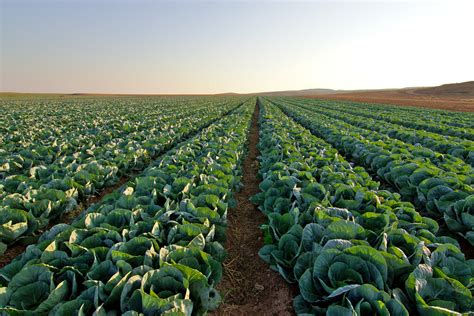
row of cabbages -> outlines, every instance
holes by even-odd
[[[114,314],[135,315],[155,315],[159,314],[182,315],[200,314],[215,308],[220,303],[220,296],[213,288],[222,276],[221,263],[226,255],[222,243],[225,237],[226,216],[229,203],[233,202],[232,191],[240,184],[241,164],[246,148],[246,141],[255,100],[249,100],[243,105],[205,129],[183,144],[170,151],[156,161],[139,176],[130,181],[119,190],[107,196],[99,203],[90,207],[72,225],[58,224],[42,235],[38,244],[30,245],[22,255],[0,270],[0,311],[10,314],[21,313],[60,315],[110,315]]]
[[[0,129],[3,141],[0,153],[0,165],[7,164],[1,175],[21,174],[29,175],[29,168],[41,165],[47,166],[63,156],[80,155],[87,155],[87,151],[93,146],[100,147],[110,142],[120,141],[128,137],[138,140],[143,138],[142,132],[148,130],[155,134],[155,129],[159,127],[160,120],[168,121],[170,117],[182,118],[188,113],[206,105],[206,102],[195,102],[198,100],[187,100],[187,104],[194,104],[187,110],[182,108],[178,98],[156,98],[150,103],[150,99],[136,98],[132,102],[118,98],[100,98],[96,99],[67,99],[63,101],[51,101],[45,102],[40,100],[33,102],[13,102],[5,104],[0,103],[1,114]],[[148,116],[143,117],[145,109]]]
[[[315,101],[311,100],[306,102],[292,102],[292,104],[299,104],[319,113],[345,122],[367,130],[375,131],[388,136],[416,146],[413,148],[418,149],[422,146],[426,158],[434,157],[437,155],[443,158],[443,161],[435,161],[442,169],[444,160],[448,160],[457,165],[455,171],[470,170],[464,163],[474,166],[474,141],[457,137],[442,135],[420,129],[409,128],[380,119],[374,119],[367,113],[373,113],[373,109],[371,112],[360,109],[354,110],[347,108],[346,104],[333,101]],[[287,103],[292,100],[286,99]],[[452,159],[455,157],[460,159]]]
[[[131,109],[129,121],[123,118],[121,125],[116,124],[114,116],[105,118],[99,103],[95,104],[99,123],[103,128],[93,128],[78,130],[75,137],[50,146],[51,160],[35,162],[36,149],[31,147],[22,150],[18,153],[7,156],[9,160],[0,171],[0,253],[4,252],[8,245],[22,238],[25,243],[35,239],[28,237],[47,225],[51,220],[75,209],[79,202],[109,186],[114,185],[120,178],[133,170],[141,170],[150,162],[152,158],[170,148],[181,140],[196,133],[199,129],[207,125],[220,116],[241,104],[243,100],[235,99],[211,103],[198,99],[191,99],[188,107],[181,107],[172,112],[167,112],[160,108],[158,112],[163,111],[162,115],[153,112],[152,104],[141,108],[141,119]],[[45,146],[38,141],[39,148]],[[110,120],[110,127],[105,123]],[[147,112],[154,113],[148,117]]]
[[[411,150],[399,141],[388,138],[381,140],[376,135],[372,137],[370,133],[360,136],[360,129],[343,122],[325,117],[312,111],[296,106],[290,106],[281,103],[277,104],[289,115],[306,127],[314,134],[322,138],[346,155],[375,173],[399,192],[405,201],[410,201],[433,218],[443,218],[449,230],[466,238],[474,246],[474,189],[472,185],[474,178],[471,167],[466,173],[442,170],[433,160],[443,161],[443,156],[438,154],[434,157],[426,156],[423,148]],[[452,169],[456,171],[456,164],[452,164]],[[446,160],[446,164],[450,163]]]
[[[287,106],[291,105],[299,115],[304,115],[310,118],[316,116],[321,120],[327,123],[332,122],[334,126],[339,126],[339,132],[346,131],[347,134],[356,135],[358,140],[365,140],[383,147],[386,152],[390,152],[406,158],[415,159],[425,162],[441,173],[457,178],[463,183],[470,187],[474,182],[474,168],[469,164],[460,159],[448,154],[442,154],[419,144],[413,145],[388,136],[382,132],[376,131],[377,129],[388,130],[384,123],[379,122],[375,122],[367,128],[361,128],[348,116],[342,115],[342,118],[337,118],[327,114],[325,110],[321,110],[318,106],[314,107],[296,102],[288,103],[278,103],[283,106]],[[378,125],[380,127],[371,127]]]
[[[353,102],[345,102],[337,101],[338,105],[334,106],[335,102],[326,100],[322,101],[304,100],[299,99],[304,103],[318,105],[322,103],[326,104],[330,107],[338,108],[341,106],[342,111],[381,121],[388,122],[402,126],[419,130],[423,130],[442,135],[456,137],[469,140],[474,141],[474,126],[473,124],[474,114],[467,112],[456,112],[436,109],[380,104]]]
[[[300,294],[294,301],[294,307],[297,314],[366,315],[453,314],[472,311],[474,307],[472,292],[474,285],[474,260],[466,260],[457,243],[454,239],[437,235],[438,225],[434,220],[421,216],[409,202],[401,202],[399,194],[380,189],[363,168],[351,166],[336,150],[282,113],[276,106],[264,101],[261,112],[260,171],[263,180],[260,185],[262,192],[252,198],[269,218],[268,224],[264,226],[266,246],[261,249],[259,255],[289,282],[298,283]]]

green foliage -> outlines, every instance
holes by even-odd
[[[465,123],[462,128],[450,125],[451,120],[443,118],[450,123],[433,129],[440,132],[446,131],[447,135],[453,134],[470,140],[450,139],[447,142],[457,148],[458,144],[464,144],[464,153],[459,159],[449,154],[442,154],[422,146],[418,142],[414,145],[385,135],[386,126],[360,118],[354,115],[335,114],[333,110],[327,110],[327,105],[315,107],[312,102],[296,102],[292,100],[278,99],[274,101],[284,112],[309,129],[316,135],[322,138],[346,155],[358,163],[370,169],[399,192],[404,200],[413,202],[419,208],[427,211],[430,216],[444,219],[449,229],[453,232],[461,235],[474,245],[474,229],[472,208],[459,206],[469,204],[468,198],[474,194],[474,170],[472,166],[473,148],[472,140],[474,140],[469,118],[460,121]],[[387,114],[381,120],[387,119],[392,122],[395,114]],[[427,124],[417,125],[413,122],[412,127],[419,128]],[[413,119],[408,118],[405,124],[412,124]],[[399,124],[403,125],[401,121],[395,120]],[[444,139],[441,135],[436,137]],[[356,110],[350,109],[350,113]]]
[[[118,314],[139,315],[195,315],[216,309],[222,299],[214,287],[222,277],[222,263],[225,257],[223,245],[227,210],[232,198],[232,191],[238,188],[241,162],[245,152],[248,129],[256,99],[249,99],[246,103],[153,162],[143,173],[88,209],[70,225],[62,224],[54,226],[40,237],[37,244],[30,245],[24,253],[0,270],[0,313],[68,315],[113,315]],[[19,216],[17,222],[28,220]]]
[[[132,171],[142,170],[150,163],[152,158],[166,151],[179,142],[196,133],[216,119],[240,105],[244,100],[237,98],[134,98],[130,99],[94,99],[86,101],[68,100],[43,103],[39,101],[19,102],[13,106],[0,104],[0,214],[0,251],[4,251],[9,244],[22,238],[25,243],[28,236],[47,226],[49,222],[77,208],[78,203],[90,196],[116,183],[123,176]],[[137,189],[141,192],[153,184],[144,179]],[[176,183],[171,183],[174,195],[180,188],[178,178]],[[123,197],[122,206],[127,207],[133,200]]]
[[[267,243],[259,252],[260,257],[289,282],[297,282],[300,293],[294,300],[293,305],[297,314],[338,315],[407,315],[416,313],[425,314],[439,312],[455,314],[472,311],[472,295],[474,280],[474,260],[466,260],[454,239],[440,235],[437,222],[419,214],[411,203],[401,201],[399,194],[380,189],[363,168],[351,166],[330,145],[287,117],[276,107],[264,99],[262,103],[260,156],[261,191],[252,199],[268,217],[268,223],[263,226]],[[413,182],[423,183],[421,176],[431,176],[430,169],[419,169],[418,163],[399,165],[394,173],[412,177]],[[437,188],[438,182],[426,186],[430,196],[446,196],[444,188]],[[434,273],[420,277],[418,271],[426,267]],[[465,213],[469,204],[460,204],[459,208]],[[382,166],[389,160],[379,159],[376,163]],[[293,107],[281,107],[293,114]],[[457,199],[458,195],[450,195],[449,201]],[[440,293],[440,286],[447,289],[446,293]],[[275,151],[277,147],[286,149],[281,152]],[[463,195],[462,202],[470,199]]]

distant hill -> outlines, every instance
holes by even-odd
[[[247,95],[272,96],[311,96],[338,95],[360,93],[360,94],[373,93],[390,93],[399,92],[404,94],[425,95],[430,95],[440,97],[462,97],[469,98],[474,97],[474,81],[467,82],[448,84],[432,87],[414,87],[397,89],[392,88],[388,89],[372,89],[350,90],[345,90],[323,89],[319,88],[313,89],[293,90],[273,91],[254,93],[250,93]],[[227,95],[231,95],[233,93],[227,93]]]
[[[418,87],[414,88],[399,88],[377,89],[371,89],[349,90],[343,90],[325,89],[319,88],[313,89],[295,90],[273,91],[267,92],[249,93],[245,95],[271,96],[313,96],[334,95],[354,93],[367,93],[374,92],[397,91],[401,91],[419,89]]]
[[[446,84],[434,87],[422,88],[415,89],[412,91],[416,94],[432,95],[439,96],[449,96],[470,97],[474,97],[474,81],[470,81],[466,82],[449,84]]]
[[[435,87],[415,87],[399,89],[365,90],[342,91],[332,94],[312,94],[305,95],[305,97],[318,99],[337,100],[385,104],[409,106],[443,109],[457,111],[474,112],[474,81],[460,83],[448,84]]]
[[[216,96],[236,96],[240,95],[239,93],[231,92],[227,92],[223,93],[213,94]]]
[[[305,89],[303,90],[295,90],[275,91],[269,92],[251,93],[250,95],[272,96],[301,96],[312,95],[333,94],[342,92],[342,90],[324,89]]]
[[[474,81],[467,82],[448,84],[432,87],[413,87],[397,89],[398,88],[380,89],[341,90],[318,88],[313,89],[291,90],[273,91],[250,93],[243,94],[232,92],[227,92],[215,94],[127,94],[87,93],[73,93],[69,94],[47,93],[42,94],[38,93],[1,92],[0,97],[39,96],[72,96],[76,97],[87,96],[157,96],[190,95],[196,96],[201,95],[214,95],[223,96],[246,95],[269,96],[285,96],[328,97],[336,96],[341,97],[346,97],[354,95],[372,96],[384,94],[384,98],[387,94],[393,95],[397,94],[406,98],[421,97],[425,98],[430,96],[443,98],[470,99],[474,98]]]

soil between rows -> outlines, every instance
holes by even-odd
[[[234,195],[238,205],[228,211],[227,241],[225,246],[229,256],[224,263],[224,273],[222,281],[216,287],[223,296],[223,301],[218,310],[211,315],[294,315],[292,307],[292,299],[296,293],[296,287],[289,284],[276,272],[271,270],[268,265],[259,258],[258,252],[263,245],[263,234],[259,227],[266,222],[266,217],[257,207],[250,202],[249,198],[259,192],[258,165],[257,157],[259,153],[257,147],[259,139],[258,123],[259,107],[257,102],[248,138],[248,154],[243,164],[242,190]]]

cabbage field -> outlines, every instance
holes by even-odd
[[[474,114],[348,102],[284,97],[223,96],[182,96],[170,97],[140,96],[103,97],[82,96],[0,100],[0,257],[0,315],[200,315],[212,312],[222,314],[218,307],[226,301],[225,294],[216,289],[226,272],[227,243],[226,232],[230,227],[228,212],[238,212],[240,206],[234,197],[241,190],[251,126],[258,124],[259,193],[248,197],[266,217],[265,221],[252,229],[261,229],[262,243],[256,255],[298,292],[293,299],[293,313],[300,315],[456,315],[474,313]]]

